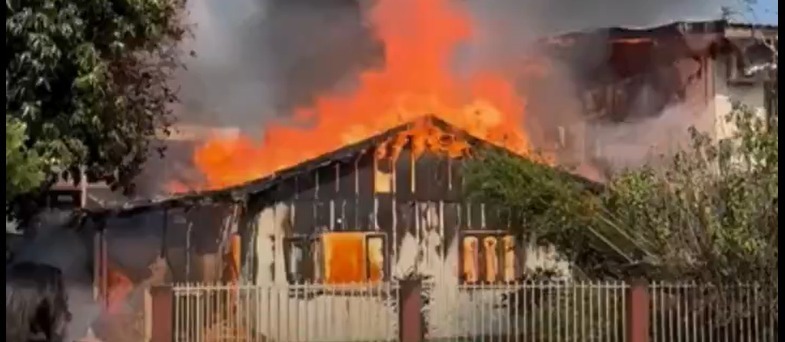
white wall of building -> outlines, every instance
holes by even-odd
[[[727,58],[722,58],[717,61],[716,66],[713,70],[716,81],[714,88],[714,108],[715,122],[714,131],[716,139],[722,139],[727,138],[734,134],[735,126],[726,120],[727,116],[733,109],[733,102],[738,101],[753,109],[758,115],[765,116],[765,89],[762,81],[748,82],[735,82],[728,77],[731,60]]]

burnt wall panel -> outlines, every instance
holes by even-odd
[[[323,229],[330,230],[334,228],[334,226],[331,221],[331,216],[334,203],[330,200],[320,200],[312,203],[314,209],[313,210],[315,214],[315,229]]]
[[[314,211],[313,201],[300,200],[294,202],[294,213],[293,228],[295,234],[310,234],[316,229],[315,210]]]
[[[509,228],[509,218],[510,210],[500,205],[485,205],[485,222],[487,229],[492,230],[503,230]]]
[[[393,218],[393,196],[390,194],[381,194],[376,196],[375,204],[376,220],[375,224],[377,224],[380,231],[390,234],[392,234],[393,224],[394,219]]]
[[[388,194],[393,192],[393,161],[389,158],[378,158],[374,160],[374,194]]]
[[[374,198],[371,196],[366,197],[368,198],[361,197],[355,198],[356,208],[356,213],[357,221],[355,225],[348,228],[351,230],[369,230],[373,229],[374,225],[373,219],[374,215]]]
[[[357,206],[358,202],[356,198],[342,198],[340,202],[341,208],[342,220],[341,222],[342,230],[354,229],[354,227],[359,227],[358,209]]]
[[[372,199],[374,186],[373,151],[371,150],[361,154],[357,161],[357,195],[360,197],[361,201],[368,201]]]
[[[448,183],[447,186],[448,186],[446,199],[450,201],[461,201],[463,198],[463,179],[462,175],[463,161],[462,159],[449,159],[447,166],[449,170],[448,179],[447,178]]]
[[[443,217],[444,231],[443,236],[445,243],[443,244],[445,251],[443,255],[446,255],[446,249],[452,245],[453,239],[455,239],[460,229],[460,205],[457,203],[451,202],[453,203],[445,203],[443,206]]]
[[[296,178],[292,178],[279,182],[281,183],[276,184],[270,192],[272,196],[275,200],[281,201],[285,201],[297,198],[297,182]]]
[[[434,200],[433,194],[431,193],[432,189],[431,185],[434,179],[433,174],[435,170],[434,164],[436,160],[436,157],[430,153],[423,153],[414,160],[414,173],[412,181],[414,184],[414,190],[413,197],[415,200],[422,201]]]
[[[395,195],[398,200],[409,200],[413,198],[412,187],[412,155],[408,147],[401,150],[398,158],[395,162],[394,186]]]
[[[444,155],[435,156],[433,167],[433,172],[431,176],[431,182],[429,182],[430,194],[434,201],[446,200],[448,196],[449,166],[449,158]]]
[[[198,206],[191,210],[187,214],[187,220],[192,224],[191,235],[191,243],[197,255],[202,255],[216,253],[220,244],[221,237],[224,220],[227,214],[229,214],[229,209],[225,206]]]
[[[342,198],[337,198],[339,199],[332,200],[333,204],[333,231],[346,231],[346,217],[345,219],[346,211],[345,200]]]
[[[318,186],[316,177],[316,173],[312,172],[305,172],[295,177],[296,178],[297,194],[298,192],[297,198],[303,200],[311,200],[316,199],[317,187]]]
[[[318,183],[316,197],[322,200],[327,200],[336,198],[338,193],[337,189],[338,185],[338,178],[339,172],[338,163],[336,162],[319,168],[316,172]]]
[[[416,236],[415,228],[416,210],[414,202],[403,202],[398,200],[395,207],[396,221],[395,229],[396,233],[396,246],[400,246],[404,236],[408,233],[413,236]]]
[[[478,230],[483,229],[483,208],[482,204],[478,203],[468,203],[465,205],[467,217],[466,222],[469,229],[474,230]]]
[[[346,199],[347,198],[353,198],[357,193],[357,189],[356,187],[358,178],[357,165],[357,159],[353,158],[349,160],[339,163],[338,170],[339,174],[338,179],[338,192],[337,197]]]

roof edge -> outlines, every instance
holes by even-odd
[[[265,176],[239,184],[219,189],[189,192],[160,198],[130,201],[118,206],[83,210],[89,214],[100,215],[113,213],[121,215],[158,208],[167,208],[193,205],[198,203],[205,204],[220,202],[240,202],[246,200],[250,195],[264,191],[283,181],[303,172],[309,171],[334,161],[339,160],[376,145],[424,121],[428,121],[438,127],[459,135],[470,143],[493,149],[525,158],[510,151],[501,146],[475,136],[464,130],[432,114],[425,114],[419,118],[409,121],[367,138],[313,158],[308,159]],[[554,168],[559,172],[567,173],[585,183],[596,183],[587,179],[560,169]]]

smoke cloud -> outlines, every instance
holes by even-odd
[[[721,19],[722,7],[741,8],[741,2],[734,0],[669,0],[657,1],[635,0],[594,0],[590,1],[570,0],[540,1],[488,0],[464,2],[470,9],[479,30],[467,48],[470,61],[478,68],[497,67],[508,68],[512,74],[520,71],[519,65],[526,62],[521,56],[542,55],[532,43],[544,37],[554,37],[567,33],[594,30],[596,42],[573,47],[573,57],[548,61],[548,76],[546,80],[519,79],[521,91],[527,102],[527,129],[535,145],[546,150],[560,143],[564,148],[558,156],[562,162],[581,164],[578,171],[589,178],[602,179],[602,175],[592,163],[602,164],[604,171],[615,171],[651,162],[659,156],[667,155],[686,145],[690,125],[705,130],[711,128],[708,99],[702,96],[688,96],[689,103],[678,102],[662,107],[655,105],[667,102],[664,90],[645,85],[633,96],[633,105],[627,109],[627,118],[620,122],[605,122],[588,119],[583,111],[582,92],[586,86],[586,71],[601,70],[609,58],[611,52],[604,40],[603,29],[617,27],[636,29],[654,27],[680,21],[707,21]],[[670,77],[683,77],[695,72],[695,66],[676,65],[680,74]],[[669,72],[666,70],[652,70],[652,72]],[[693,45],[704,42],[688,42]]]
[[[258,137],[267,122],[287,118],[294,108],[310,105],[318,94],[351,90],[358,72],[381,65],[381,45],[373,37],[372,31],[363,15],[374,1],[342,0],[244,0],[222,1],[194,0],[189,2],[189,19],[194,25],[195,38],[187,43],[197,56],[187,60],[188,69],[180,75],[182,107],[178,112],[181,122],[238,127],[247,134]],[[534,53],[531,43],[539,38],[571,32],[619,26],[643,28],[679,21],[718,20],[723,6],[740,6],[736,0],[590,0],[521,1],[515,0],[456,0],[456,4],[467,8],[477,23],[475,37],[461,52],[459,58],[466,68],[481,67],[510,68],[511,73],[517,73],[523,57]],[[522,92],[529,91],[537,94],[525,94],[529,103],[533,140],[540,145],[553,145],[556,127],[569,127],[582,124],[585,119],[579,109],[578,91],[582,85],[575,79],[575,71],[595,67],[607,59],[608,53],[603,44],[585,48],[576,59],[551,66],[553,77],[547,84],[531,85],[520,79]],[[649,145],[651,135],[631,134],[629,123],[597,128],[604,136],[602,143],[610,146],[617,144]],[[651,133],[660,131],[659,126],[685,133],[691,122],[683,121],[682,127],[674,127],[671,119],[647,118],[646,125]],[[582,129],[572,133],[572,140],[592,140],[590,129]],[[582,146],[576,154],[584,153],[587,146]],[[670,112],[682,110],[675,106]]]
[[[14,258],[14,262],[36,262],[56,267],[61,270],[68,299],[68,306],[72,316],[67,329],[67,340],[72,341],[80,339],[85,336],[92,323],[97,319],[100,313],[100,305],[93,299],[92,288],[92,277],[90,273],[90,249],[87,243],[90,238],[90,234],[86,232],[78,232],[65,226],[71,213],[58,210],[47,210],[39,215],[34,240],[26,240],[22,242],[17,253]]]
[[[306,106],[313,101],[315,95],[328,91],[337,91],[352,81],[351,77],[369,65],[378,46],[371,37],[369,28],[364,24],[360,8],[354,0],[313,1],[239,0],[224,2],[196,0],[189,2],[189,21],[193,24],[194,38],[186,44],[197,56],[187,61],[187,69],[180,75],[181,95],[184,107],[179,114],[182,122],[242,127],[247,134],[258,135],[268,120],[285,118],[295,107]]]

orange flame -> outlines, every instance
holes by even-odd
[[[527,154],[530,148],[523,126],[524,103],[503,73],[488,71],[477,72],[470,75],[460,75],[450,69],[450,59],[456,47],[470,37],[472,30],[470,17],[450,0],[379,0],[370,16],[377,36],[385,45],[385,67],[381,70],[366,71],[359,76],[359,88],[351,94],[319,97],[312,108],[296,110],[294,119],[308,121],[311,127],[305,128],[276,124],[268,126],[262,142],[257,143],[247,137],[225,138],[217,137],[208,141],[196,150],[194,157],[195,164],[205,174],[208,188],[226,187],[265,176],[281,169],[359,141],[425,115],[432,115],[460,128],[473,136],[501,145],[516,153]],[[410,131],[409,136],[420,136],[436,132],[430,128]],[[420,147],[429,147],[429,138],[416,138]],[[454,157],[456,146],[449,150]]]

